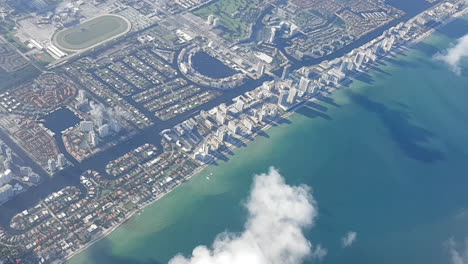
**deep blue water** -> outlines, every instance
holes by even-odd
[[[198,52],[193,55],[192,60],[192,64],[195,69],[203,75],[213,78],[223,78],[228,77],[234,75],[236,71],[227,66],[222,62],[216,58],[213,57],[205,52]]]
[[[75,125],[80,122],[81,119],[77,116],[69,109],[65,107],[58,109],[47,115],[42,117],[45,121],[44,120],[44,125],[48,128],[55,133],[59,133]]]

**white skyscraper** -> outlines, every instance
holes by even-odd
[[[226,116],[223,112],[218,110],[216,113],[216,121],[217,121],[219,125],[224,125],[226,121]]]
[[[392,51],[390,50],[392,49],[396,39],[395,38],[394,36],[390,36],[392,37],[385,38],[382,44],[383,50],[386,52]]]
[[[207,19],[207,23],[210,25],[213,25],[214,24],[215,16],[212,14],[210,14]]]
[[[259,62],[257,66],[257,72],[259,76],[263,76],[265,72],[266,66],[264,63],[260,62]]]
[[[57,167],[56,161],[55,160],[51,158],[51,159],[48,160],[48,168],[51,173],[54,173],[56,171]]]
[[[121,127],[119,122],[116,120],[111,120],[109,126],[110,124],[110,128],[113,132],[118,133],[121,131]]]
[[[284,80],[288,77],[290,71],[291,65],[289,64],[285,66],[284,66],[282,74],[281,79]]]
[[[97,127],[101,127],[103,125],[104,121],[104,119],[102,115],[99,116],[94,119],[94,123]]]
[[[67,162],[67,161],[64,154],[62,153],[61,153],[57,155],[57,162],[58,166],[63,168],[64,167],[66,166]]]
[[[80,124],[80,131],[83,132],[89,132],[93,130],[94,124],[92,121],[81,121]]]
[[[96,131],[90,131],[88,135],[88,139],[89,143],[92,147],[96,147],[98,145],[99,141],[98,137],[95,132]]]
[[[229,120],[228,127],[229,131],[233,134],[238,134],[239,130],[239,127],[236,121],[232,120],[230,122]]]
[[[278,29],[277,27],[272,27],[271,30],[269,41],[271,43],[273,43],[276,37],[276,36]]]
[[[98,129],[98,133],[101,138],[107,137],[110,133],[110,126],[107,124],[105,124],[101,126]]]
[[[364,62],[366,56],[365,53],[361,52],[358,52],[356,55],[355,59],[354,61],[358,69],[359,68],[360,68]]]
[[[311,82],[311,80],[305,77],[301,77],[299,84],[299,90],[304,93],[307,91],[309,86]]]
[[[289,93],[287,99],[287,103],[292,104],[294,104],[296,100],[297,93],[297,89],[292,88],[292,89],[289,90]]]
[[[235,106],[238,111],[241,112],[244,110],[244,105],[245,105],[244,101],[240,98],[239,97],[238,101],[237,101]]]
[[[80,102],[85,102],[86,98],[87,98],[86,91],[81,89],[78,92],[77,100]]]
[[[317,83],[319,82],[312,84],[309,89],[309,93],[313,95],[317,94],[319,92],[320,88],[319,84]]]
[[[2,173],[0,173],[0,186],[7,184],[12,180],[14,175],[13,174],[11,170],[7,169]]]
[[[6,154],[7,160],[11,162],[12,160],[12,150],[9,148],[6,149]]]
[[[279,106],[283,105],[287,92],[286,90],[281,90],[279,94],[278,103]]]
[[[220,128],[216,131],[216,136],[218,140],[218,141],[225,142],[223,141],[227,140],[227,132],[225,127],[223,125],[222,127],[218,127]]]
[[[250,133],[252,132],[253,128],[253,124],[248,118],[244,118],[243,121],[243,125],[247,128],[247,132]]]
[[[352,62],[347,60],[343,60],[343,61],[340,66],[339,70],[341,71],[339,72],[346,73],[349,71],[350,67],[350,66],[352,63]]]
[[[203,143],[201,147],[201,151],[200,152],[204,155],[209,155],[209,154],[211,150],[211,148],[209,144],[205,143]]]

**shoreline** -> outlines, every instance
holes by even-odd
[[[212,164],[203,164],[198,167],[193,173],[185,177],[184,180],[179,181],[174,187],[153,200],[153,201],[148,202],[132,212],[119,223],[115,225],[115,226],[105,230],[95,238],[61,260],[54,263],[65,263],[77,255],[81,253],[109,235],[124,224],[131,218],[148,206],[152,205],[179,187],[184,183],[200,173]],[[467,14],[468,12],[468,6],[462,10],[441,22],[438,26],[430,29],[413,40],[407,42],[397,47],[405,50],[392,51],[380,58],[370,65],[366,65],[363,69],[353,75],[349,76],[350,81],[361,75],[372,71],[374,66],[379,66],[378,63],[386,61],[390,57],[401,55],[404,52],[409,51],[416,45],[432,35],[439,29],[454,21],[454,20]],[[260,132],[269,130],[274,125],[270,124],[281,119],[287,119],[299,109],[306,106],[307,103],[319,100],[319,97],[325,95],[329,95],[345,86],[340,84],[336,87],[330,87],[318,94],[319,95],[309,99],[305,99],[292,108],[265,125],[251,135],[253,139],[258,136]],[[242,138],[238,139],[243,143],[247,143],[253,140],[250,139]],[[229,150],[233,150],[240,146],[230,144]],[[362,46],[365,46],[367,43]]]

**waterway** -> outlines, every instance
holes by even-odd
[[[454,74],[446,65],[433,59],[434,54],[448,47],[457,38],[468,33],[467,17],[442,29],[411,51],[390,60],[371,73],[364,75],[350,86],[300,110],[285,123],[268,130],[266,135],[235,151],[228,161],[209,168],[135,217],[113,233],[70,261],[73,264],[131,264],[163,264],[178,252],[188,255],[196,245],[210,245],[216,235],[224,231],[241,231],[246,215],[242,203],[248,195],[253,175],[264,172],[271,166],[277,167],[290,184],[306,184],[311,186],[319,207],[319,217],[313,228],[307,231],[307,236],[314,245],[319,243],[329,251],[322,263],[360,263],[407,264],[422,263],[429,264],[450,263],[448,241],[452,238],[460,244],[468,234],[468,199],[466,195],[468,160],[468,108],[466,102],[468,98],[468,64],[463,65],[465,72],[460,76]],[[341,248],[341,239],[350,230],[358,233],[356,242],[349,248]]]

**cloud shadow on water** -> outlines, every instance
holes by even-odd
[[[390,109],[383,104],[371,100],[367,97],[353,92],[348,92],[350,98],[356,103],[368,111],[373,112],[377,115],[389,132],[392,139],[406,156],[415,160],[426,163],[431,163],[445,159],[443,153],[438,150],[432,148],[427,145],[434,136],[431,132],[422,127],[416,125],[410,122],[410,114],[398,110]]]

